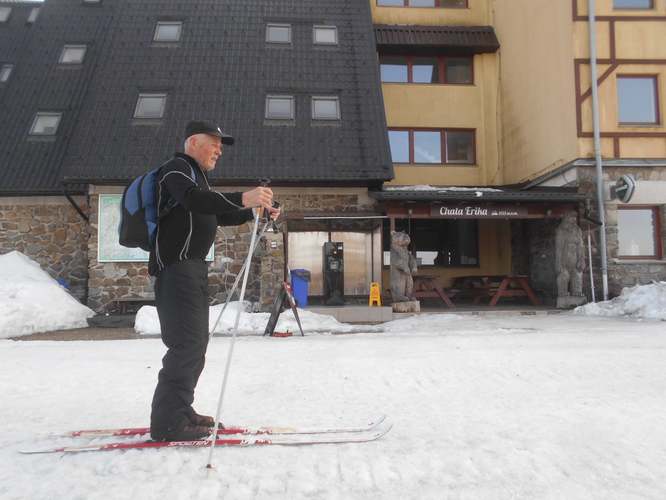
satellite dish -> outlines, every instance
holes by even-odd
[[[631,174],[625,174],[620,177],[612,188],[613,197],[624,203],[628,203],[631,199],[635,191],[637,181],[635,179]]]

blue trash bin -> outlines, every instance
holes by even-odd
[[[311,274],[309,270],[303,269],[293,269],[291,272],[291,283],[294,296],[296,302],[299,307],[305,307],[309,304],[307,300],[308,296],[309,283],[311,279]]]

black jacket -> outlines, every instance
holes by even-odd
[[[163,165],[159,174],[157,191],[160,213],[169,210],[159,220],[155,249],[150,252],[149,273],[155,275],[172,263],[188,259],[205,259],[215,239],[217,226],[239,225],[251,220],[253,216],[252,208],[242,208],[242,193],[219,193],[211,190],[206,174],[192,157],[181,153],[176,153],[173,158]]]

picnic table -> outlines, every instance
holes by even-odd
[[[540,302],[530,285],[528,277],[524,275],[477,275],[473,276],[462,276],[455,278],[453,288],[459,289],[461,294],[472,296],[475,304],[477,304],[484,298],[490,297],[489,306],[496,306],[499,300],[503,297],[527,297],[533,305],[538,306]]]
[[[456,308],[446,290],[441,287],[437,281],[438,276],[434,275],[414,275],[413,278],[414,286],[413,293],[416,298],[440,298],[444,304],[450,308]]]

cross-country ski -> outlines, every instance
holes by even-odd
[[[268,438],[253,437],[216,439],[215,444],[221,447],[283,446],[303,446],[321,444],[340,444],[363,443],[378,440],[390,431],[391,426],[389,425],[382,429],[375,431],[347,432],[332,432],[320,434],[311,433],[307,434],[275,435]],[[20,454],[69,453],[120,450],[131,450],[177,448],[205,448],[211,445],[210,440],[181,441],[147,441],[127,441],[110,443],[40,449],[31,449],[21,450]]]
[[[351,433],[363,432],[373,430],[386,420],[386,416],[382,415],[364,426],[350,427],[299,427],[277,426],[251,427],[243,427],[233,426],[217,429],[217,435],[280,435],[303,434]],[[133,428],[99,429],[93,429],[70,431],[62,434],[61,437],[86,437],[93,438],[97,437],[122,436],[138,436],[150,433],[150,427],[135,427]]]

